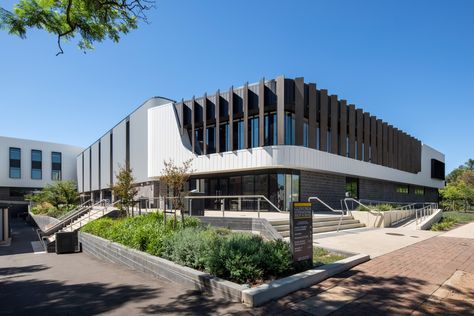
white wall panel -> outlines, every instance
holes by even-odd
[[[9,187],[41,188],[53,182],[51,178],[51,152],[62,152],[62,180],[68,180],[77,181],[77,156],[82,150],[82,148],[68,145],[46,142],[6,137],[0,137],[0,186]],[[21,149],[21,179],[9,179],[9,147],[16,147]],[[42,150],[42,179],[35,180],[31,179],[31,150]]]
[[[441,180],[431,179],[431,157],[444,162],[444,155],[425,145],[422,148],[422,171],[417,174],[406,172],[391,168],[341,156],[313,149],[297,146],[274,146],[214,154],[203,156],[196,156],[189,150],[190,144],[186,133],[182,139],[177,124],[176,118],[171,104],[165,106],[149,109],[148,122],[149,137],[148,144],[149,149],[148,158],[148,177],[157,179],[161,174],[164,159],[173,158],[176,163],[181,163],[187,159],[193,157],[193,167],[195,174],[204,173],[213,173],[239,171],[266,168],[291,168],[316,171],[342,174],[411,184],[439,188],[445,184]]]
[[[136,182],[144,182],[148,181],[147,165],[148,153],[148,142],[147,144],[148,136],[148,109],[159,105],[161,100],[156,98],[154,98],[145,102],[143,105],[130,115],[130,163]]]
[[[101,155],[100,164],[101,184],[100,182],[101,189],[109,189],[110,187],[110,133],[108,133],[102,137],[100,141],[101,143]]]
[[[91,180],[90,173],[90,148],[89,148],[84,151],[83,160],[84,158],[84,180],[83,178],[84,184],[84,192],[89,192],[91,188],[90,185],[90,178]]]
[[[120,122],[117,126],[113,128],[113,180],[115,183],[115,178],[119,171],[121,167],[125,167],[126,163],[126,120]]]
[[[77,182],[78,192],[81,193],[83,192],[83,179],[82,174],[83,170],[82,168],[83,162],[83,158],[81,153],[76,159],[77,177]]]
[[[100,163],[99,158],[99,142],[95,142],[91,147],[91,159],[92,157],[91,164],[92,167],[91,172],[91,189],[92,191],[99,190],[99,167]]]

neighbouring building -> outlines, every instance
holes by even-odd
[[[444,187],[444,155],[403,131],[322,89],[318,89],[314,83],[305,83],[304,78],[287,79],[282,76],[267,80],[177,102],[157,96],[148,100],[77,156],[77,176],[79,190],[84,197],[101,198],[112,198],[111,186],[121,165],[131,167],[139,187],[139,196],[153,198],[163,195],[165,190],[159,183],[165,160],[173,159],[177,164],[192,158],[194,171],[189,187],[209,195],[264,195],[283,210],[290,210],[292,201],[303,201],[312,196],[317,196],[333,207],[339,208],[341,199],[347,196],[363,199],[395,202],[425,202],[438,200],[438,189]],[[240,206],[251,209],[255,207],[253,201]],[[218,207],[210,200],[205,203],[207,208]]]
[[[76,158],[83,148],[68,145],[39,141],[5,137],[0,137],[0,183],[0,208],[5,207],[9,208],[10,213],[14,213],[26,210],[28,202],[23,199],[25,195],[41,189],[47,185],[59,180],[71,180],[76,182]]]

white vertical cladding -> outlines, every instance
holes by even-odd
[[[105,134],[100,140],[101,144],[100,152],[101,150],[100,169],[101,180],[100,187],[102,189],[109,189],[110,187],[110,133]]]
[[[157,106],[160,100],[156,97],[145,102],[143,105],[130,115],[130,166],[132,169],[135,180],[139,183],[148,181],[147,165],[148,153],[148,109],[151,107]]]
[[[83,163],[83,157],[82,153],[76,157],[76,161],[77,179],[77,184],[78,192],[81,193],[83,192],[83,176],[82,178],[83,171],[83,167],[82,169]]]
[[[113,128],[113,181],[115,181],[115,175],[119,173],[120,168],[124,168],[126,165],[126,120],[122,120],[118,125]]]
[[[90,175],[90,148],[88,148],[84,151],[83,155],[84,163],[84,173],[83,171],[84,177],[83,179],[84,183],[84,192],[88,192],[91,191],[90,180],[91,180]]]
[[[189,149],[191,145],[186,133],[182,138],[179,128],[178,121],[174,108],[173,103],[169,103],[160,106],[148,109],[148,177],[159,177],[163,169],[165,160],[173,159],[175,163],[179,164],[195,156]]]
[[[92,157],[91,164],[91,190],[94,191],[99,190],[99,174],[100,170],[99,167],[100,163],[99,158],[99,141],[98,141],[91,146],[91,159]]]
[[[0,137],[0,187],[13,187],[36,188],[41,188],[53,182],[51,171],[52,164],[51,157],[51,152],[60,152],[62,155],[62,180],[68,180],[77,181],[76,164],[76,158],[83,148],[67,145],[39,141],[5,137]],[[13,179],[9,177],[9,147],[20,148],[21,152],[21,177],[18,179]],[[42,154],[42,179],[31,179],[31,150],[40,150]]]

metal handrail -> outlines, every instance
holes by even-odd
[[[428,203],[428,205],[420,209],[416,209],[416,218],[415,223],[416,221],[416,227],[418,228],[420,223],[422,223],[424,218],[433,214],[433,208],[437,209],[437,203]]]
[[[59,217],[58,220],[61,221],[72,215],[77,212],[84,207],[86,207],[86,205],[90,203],[92,206],[92,201],[91,199],[75,207],[74,209]]]
[[[377,213],[380,215],[381,215],[381,211],[377,210],[378,209],[373,209],[364,204],[357,200],[353,198],[345,198],[344,200],[344,204],[346,208],[347,212],[352,214],[351,211],[348,206],[347,201],[355,202],[357,204],[370,211],[371,212]]]
[[[325,206],[330,210],[335,213],[339,212],[331,207],[323,201],[318,197],[317,196],[313,196],[308,198],[308,202],[311,202],[312,200],[316,200],[318,201]],[[337,228],[337,232],[339,232],[343,217],[344,213],[344,211],[342,210],[339,211],[341,214],[339,220],[338,226]]]
[[[57,223],[43,232],[43,235],[47,236],[52,234],[53,233],[58,229],[59,230],[68,225],[69,225],[75,220],[87,212],[93,209],[94,206],[98,206],[104,202],[108,203],[108,199],[103,199],[85,208],[73,215]]]
[[[281,210],[270,201],[266,196],[262,195],[223,195],[205,196],[201,196],[197,195],[195,196],[185,196],[184,199],[189,199],[187,200],[192,201],[194,199],[220,199],[221,201],[221,209],[223,217],[224,217],[225,207],[224,201],[222,200],[229,199],[237,199],[239,200],[247,198],[252,199],[257,199],[257,208],[258,218],[260,218],[260,199],[263,199],[265,201],[278,212],[284,212]]]
[[[120,200],[118,200],[112,203],[109,202],[109,200],[103,200],[101,201],[106,201],[107,203],[103,208],[99,209],[94,212],[94,208],[92,207],[88,214],[88,218],[90,222],[90,217],[100,212],[102,212],[103,216],[109,207],[112,207],[122,201]],[[70,225],[70,231],[73,231],[73,225],[79,223],[79,228],[83,227],[82,226],[82,222],[84,221],[84,218],[79,218],[78,222],[72,222],[68,225]]]

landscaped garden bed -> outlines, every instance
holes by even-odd
[[[204,225],[196,218],[186,217],[184,223],[170,218],[165,223],[162,213],[152,213],[146,215],[116,219],[104,218],[93,221],[82,228],[79,237],[84,252],[102,259],[108,260],[173,282],[203,290],[252,306],[256,306],[289,293],[312,285],[370,259],[365,255],[354,255],[346,258],[317,247],[314,252],[313,265],[294,264],[289,244],[282,240],[266,241],[259,236],[248,233],[234,233],[229,230]]]
[[[436,231],[446,231],[451,229],[459,225],[474,221],[474,212],[447,211],[449,212],[444,212],[441,219],[437,224],[432,225],[431,230]]]
[[[251,286],[299,272],[313,266],[294,265],[289,244],[283,240],[266,241],[259,236],[248,233],[234,233],[229,230],[202,225],[198,219],[191,217],[186,217],[184,223],[168,218],[165,224],[162,213],[152,213],[146,215],[116,219],[108,218],[102,218],[94,221],[83,227],[82,231],[171,261],[181,265],[209,273],[218,277],[234,282]],[[333,254],[317,247],[314,252],[314,266],[318,266],[336,261],[345,257]]]

